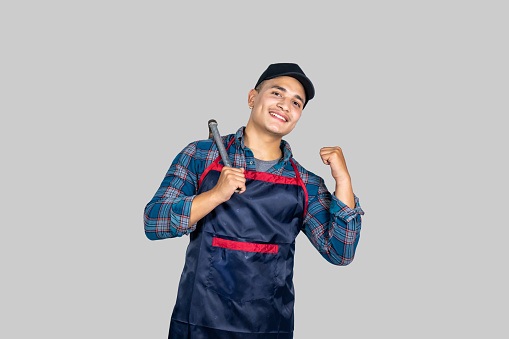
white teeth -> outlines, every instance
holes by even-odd
[[[270,114],[276,117],[285,121],[286,122],[287,120],[283,117],[275,113],[271,112],[270,113]]]

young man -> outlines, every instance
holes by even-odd
[[[145,207],[145,233],[152,240],[189,235],[190,239],[176,303],[171,320],[169,338],[249,338],[292,338],[294,313],[293,262],[296,236],[302,230],[324,258],[335,265],[347,265],[352,261],[359,238],[362,210],[352,190],[350,177],[341,149],[337,147],[325,147],[320,150],[322,161],[331,168],[331,173],[336,183],[333,196],[326,189],[323,179],[303,168],[292,156],[290,146],[282,138],[293,130],[305,106],[314,96],[314,86],[297,64],[284,63],[270,65],[248,95],[248,104],[252,111],[246,127],[222,138],[233,167],[224,167],[213,139],[198,141],[189,144],[175,159],[155,196]]]

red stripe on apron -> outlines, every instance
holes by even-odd
[[[220,238],[214,237],[213,240],[212,246],[230,249],[250,252],[265,253],[277,253],[279,245],[269,244],[262,244],[242,242],[228,240]]]

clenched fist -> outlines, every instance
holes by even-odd
[[[245,184],[246,180],[243,168],[235,168],[224,166],[222,169],[220,176],[217,183],[213,189],[211,190],[215,197],[221,202],[228,201],[236,190],[238,188],[240,189],[239,194],[243,193],[246,189]]]
[[[331,173],[334,179],[338,182],[350,181],[350,177],[343,154],[341,147],[324,147],[320,149],[320,155],[323,162],[331,167]]]
[[[320,149],[320,155],[323,162],[331,167],[331,173],[336,182],[336,187],[335,194],[337,198],[351,208],[354,208],[355,204],[353,192],[351,184],[351,180],[342,151],[341,147],[324,147]]]

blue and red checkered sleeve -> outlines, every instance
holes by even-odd
[[[146,206],[144,212],[144,224],[146,237],[153,240],[176,237],[189,234],[196,228],[196,224],[189,226],[189,219],[193,200],[196,195],[198,184],[198,178],[196,169],[200,167],[196,163],[195,155],[197,151],[197,141],[190,144],[176,156],[169,169],[163,181],[152,200]]]
[[[306,187],[308,191],[308,205],[306,214],[303,225],[303,231],[314,246],[324,258],[332,264],[344,266],[352,262],[359,239],[361,228],[361,217],[364,213],[359,204],[359,199],[355,195],[355,207],[352,209],[342,202],[334,195],[329,192],[326,187],[323,179],[313,174],[308,173]]]

